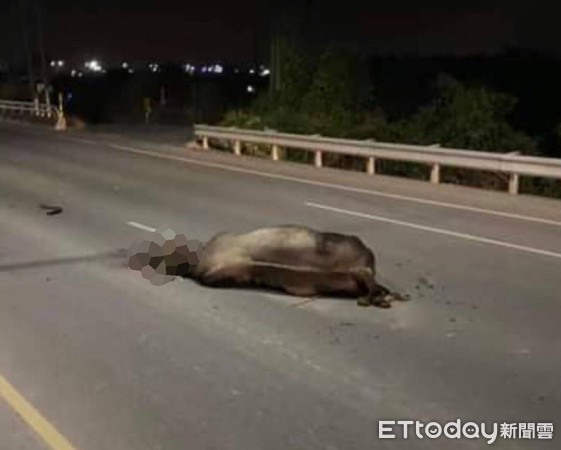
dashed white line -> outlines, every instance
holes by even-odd
[[[109,147],[126,152],[152,157],[183,162],[206,167],[216,168],[233,172],[244,173],[272,179],[276,179],[338,190],[416,203],[445,208],[472,212],[489,215],[561,227],[561,221],[559,221],[538,217],[481,208],[408,196],[399,194],[394,194],[376,190],[344,186],[331,183],[316,181],[285,175],[261,172],[260,171],[231,166],[225,164],[202,161],[186,157],[160,153],[112,143],[106,143]]]
[[[151,232],[155,232],[156,230],[157,229],[146,225],[144,225],[144,224],[132,221],[130,221],[126,223],[132,227],[134,227],[141,230]]]
[[[91,144],[105,145],[118,150],[145,156],[163,159],[185,162],[206,167],[211,167],[234,172],[245,173],[267,178],[277,179],[310,185],[375,196],[451,209],[460,210],[501,217],[561,227],[561,221],[526,215],[464,205],[420,198],[404,195],[391,193],[375,190],[345,186],[324,182],[303,179],[296,177],[285,175],[261,172],[256,170],[246,169],[238,167],[233,167],[225,164],[202,161],[186,157],[164,154],[157,152],[146,150],[142,150],[134,147],[121,145],[109,142],[97,142],[92,140],[70,137],[62,137],[62,139],[71,140],[84,143]],[[180,149],[180,147],[168,146],[173,148]]]
[[[457,232],[449,230],[428,226],[402,221],[385,217],[343,209],[311,202],[304,203],[310,207],[348,215],[397,225],[419,230],[445,235],[467,240],[498,246],[545,256],[561,259],[561,253],[520,245],[504,241],[487,238],[480,236]]]

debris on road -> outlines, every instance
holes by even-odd
[[[52,206],[44,204],[41,204],[39,205],[40,209],[48,211],[45,213],[48,215],[55,215],[59,214],[63,212],[63,208],[58,206]]]

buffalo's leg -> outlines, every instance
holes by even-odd
[[[343,294],[351,296],[357,296],[361,291],[361,287],[358,282],[354,273],[346,271],[329,271],[315,270],[304,267],[284,267],[273,265],[267,265],[259,264],[252,267],[253,279],[256,284],[268,287],[278,288],[292,295],[304,297],[309,297],[321,295],[338,294]]]
[[[307,268],[291,268],[268,264],[240,264],[225,266],[210,271],[197,278],[201,284],[212,287],[236,287],[253,285],[282,290],[291,295],[303,297],[311,297],[320,295],[341,294],[352,296],[361,296],[358,301],[358,305],[365,306],[372,305],[385,308],[390,307],[390,303],[384,298],[389,291],[376,283],[370,269],[366,268],[355,271],[320,271]]]
[[[250,265],[242,264],[230,265],[211,270],[203,274],[199,278],[199,282],[205,286],[214,287],[231,287],[242,286],[251,284],[252,269]]]
[[[359,281],[366,289],[365,295],[358,298],[357,305],[366,307],[371,305],[383,308],[388,308],[392,306],[386,297],[389,292],[386,288],[378,284],[375,280],[371,269],[367,268],[362,268],[355,272]]]
[[[252,267],[252,279],[254,283],[259,286],[280,289],[294,296],[309,297],[315,296],[319,294],[317,287],[317,279],[318,273],[307,269],[280,267],[280,266],[264,264],[257,264]]]
[[[376,284],[373,277],[372,272],[366,268],[357,270],[355,273],[358,281],[364,288],[364,294],[357,299],[357,303],[359,306],[366,307],[370,306],[374,304],[374,294],[376,290]]]
[[[237,264],[233,265],[226,265],[206,272],[198,278],[201,284],[211,287],[239,287],[252,285],[283,290],[292,295],[305,297],[317,295],[318,291],[314,278],[315,272],[308,270],[301,270],[268,264]]]

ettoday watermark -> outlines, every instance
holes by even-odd
[[[542,422],[538,423],[487,423],[463,422],[460,419],[443,424],[434,422],[425,423],[420,421],[406,420],[382,420],[378,422],[378,439],[394,439],[398,438],[407,439],[413,438],[424,439],[435,439],[441,437],[452,439],[483,439],[491,446],[498,438],[505,439],[553,439],[553,423]],[[401,436],[395,435],[396,431],[401,431]]]

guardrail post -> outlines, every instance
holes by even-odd
[[[272,160],[277,161],[279,160],[279,146],[275,144],[273,144],[272,146],[272,150],[271,157],[272,155]]]
[[[518,194],[519,190],[519,174],[515,173],[510,173],[509,176],[509,193],[514,195]]]
[[[318,167],[322,167],[322,153],[320,150],[316,150],[315,153],[315,166]]]
[[[431,173],[431,177],[430,179],[431,183],[435,184],[439,184],[440,182],[440,164],[434,163],[432,166]]]
[[[375,174],[375,168],[376,170],[375,163],[375,158],[373,157],[369,157],[367,161],[367,173],[371,175]]]
[[[207,150],[209,147],[208,137],[203,135],[202,142],[203,149]]]
[[[241,154],[241,141],[237,140],[234,143],[234,152],[236,156],[240,156]]]

